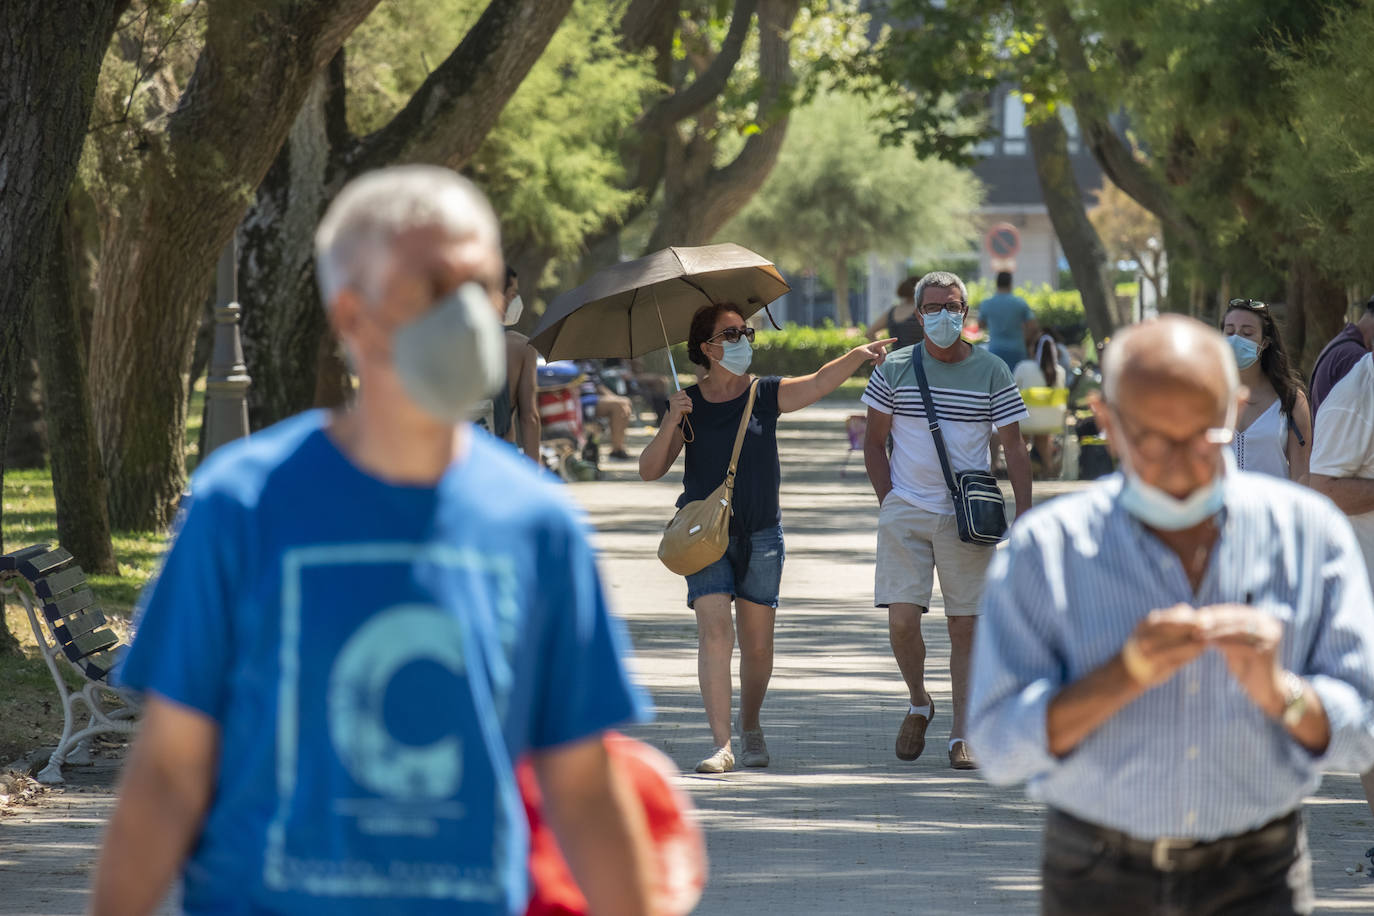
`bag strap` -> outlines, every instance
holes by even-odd
[[[932,436],[951,498],[958,504],[958,489],[951,469],[942,434],[923,364],[924,352],[924,344],[921,344],[919,352],[913,353],[911,362],[914,369],[922,397],[929,429]]]
[[[738,459],[752,413],[754,403],[758,385],[758,379],[754,379],[751,383],[748,398],[737,434],[727,472],[725,483],[728,492],[732,494]]]

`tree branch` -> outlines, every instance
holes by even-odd
[[[456,49],[434,70],[399,113],[385,126],[364,139],[348,163],[349,174],[396,162],[430,162],[460,168],[475,154],[507,103],[543,52],[571,7],[572,0],[493,0]]]
[[[693,114],[713,102],[723,91],[739,59],[749,32],[754,13],[758,5],[758,0],[736,0],[728,32],[720,50],[703,73],[685,87],[661,100],[642,117],[638,126],[641,131],[653,131],[673,124]]]
[[[1082,32],[1064,0],[1041,0],[1044,22],[1058,50],[1058,59],[1068,81],[1072,101],[1084,142],[1108,178],[1119,188],[1173,229],[1196,251],[1203,251],[1202,234],[1176,203],[1165,184],[1150,172],[1112,126],[1107,105],[1093,83],[1093,75],[1083,48]]]

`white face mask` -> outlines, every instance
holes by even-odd
[[[395,331],[393,338],[393,364],[406,393],[417,405],[441,422],[456,423],[466,418],[471,408],[498,388],[505,380],[505,344],[504,333],[485,289],[475,282],[467,282],[437,303],[425,314]]]
[[[518,294],[507,303],[503,325],[506,327],[512,327],[517,324],[523,312],[523,302],[521,296]]]
[[[1176,498],[1163,490],[1143,481],[1132,467],[1128,448],[1124,446],[1118,449],[1124,480],[1119,499],[1125,510],[1149,527],[1163,531],[1177,531],[1191,528],[1216,515],[1222,509],[1224,498],[1223,475],[1235,470],[1235,459],[1230,448],[1222,448],[1223,473],[1182,499]],[[1225,427],[1233,428],[1236,416],[1233,412],[1228,415]]]
[[[741,336],[737,341],[722,343],[722,355],[719,361],[721,367],[732,374],[741,377],[747,373],[752,361],[752,347],[748,339]]]

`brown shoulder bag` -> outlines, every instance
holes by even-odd
[[[738,459],[752,413],[758,383],[757,379],[751,383],[748,397],[725,478],[722,484],[705,499],[690,502],[680,508],[666,527],[658,549],[658,557],[670,571],[683,576],[694,574],[720,559],[728,548],[730,520],[732,516],[733,493]]]

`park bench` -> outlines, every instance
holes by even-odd
[[[36,779],[45,784],[63,783],[62,764],[89,764],[90,739],[102,734],[133,732],[138,708],[137,697],[110,684],[108,677],[126,650],[115,633],[106,626],[107,621],[87,583],[84,573],[67,550],[41,543],[0,557],[0,593],[18,598],[27,611],[33,633],[62,699],[64,724],[60,741]],[[80,690],[72,690],[61,672],[57,658],[64,657],[83,679]],[[89,717],[86,726],[76,731],[77,703],[84,703]],[[114,698],[115,708],[106,711],[105,701]]]

